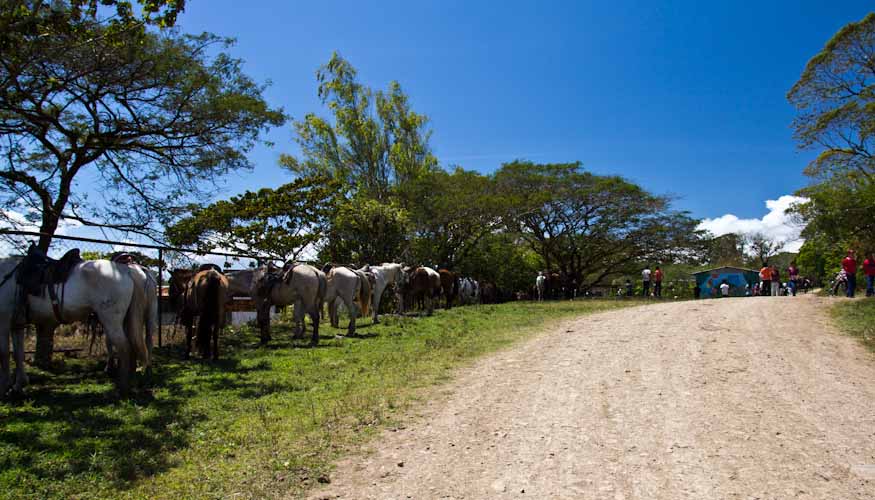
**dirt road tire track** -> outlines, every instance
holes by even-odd
[[[660,304],[604,313],[570,321],[518,347],[484,359],[462,372],[448,388],[451,396],[427,406],[408,428],[386,433],[367,451],[340,462],[329,487],[313,492],[310,498],[387,499],[579,498],[584,499],[875,499],[875,358],[854,340],[835,331],[827,316],[825,299],[808,296],[717,300]]]

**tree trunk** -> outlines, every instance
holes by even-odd
[[[37,326],[37,336],[35,354],[35,365],[41,368],[48,368],[51,364],[53,352],[53,343],[54,327]],[[43,251],[47,253],[52,240],[53,235],[58,226],[59,218],[49,212],[44,211],[43,217],[43,221],[40,228],[41,235],[39,240],[38,247]]]
[[[36,328],[37,335],[36,342],[36,350],[34,360],[34,364],[38,367],[45,369],[50,367],[52,360],[54,327],[38,325]]]

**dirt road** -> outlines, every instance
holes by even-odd
[[[426,407],[408,428],[385,433],[368,453],[345,460],[331,476],[331,485],[313,493],[313,498],[388,499],[578,498],[583,499],[875,499],[875,358],[855,341],[836,332],[826,315],[825,300],[809,296],[713,300],[662,304],[605,313],[574,320],[519,347],[484,359],[465,371],[449,386],[449,395]]]

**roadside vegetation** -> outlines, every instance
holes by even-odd
[[[875,316],[875,300],[866,300],[842,301],[832,307],[831,312],[834,319],[840,328],[848,334],[858,338],[870,351],[875,351],[875,322],[872,321]]]
[[[118,401],[112,394],[112,385],[98,360],[68,360],[52,373],[32,371],[26,399],[0,405],[0,498],[18,499],[73,498],[260,498],[299,494],[319,482],[330,481],[330,462],[382,429],[399,425],[409,404],[428,395],[426,388],[450,379],[452,370],[477,357],[528,338],[561,319],[641,303],[633,300],[521,302],[440,310],[431,318],[385,316],[382,325],[361,324],[358,338],[334,338],[340,331],[324,325],[319,348],[306,348],[306,340],[292,342],[286,321],[277,325],[275,340],[267,347],[257,348],[257,333],[247,327],[227,332],[222,341],[222,359],[216,363],[181,361],[178,345],[157,350],[151,393],[143,390],[134,399]]]

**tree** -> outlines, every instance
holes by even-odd
[[[408,244],[410,232],[409,214],[396,201],[382,202],[360,195],[339,203],[338,209],[332,217],[324,242],[319,253],[319,260],[336,263],[377,263],[397,261]]]
[[[818,157],[809,164],[806,173],[814,177],[827,178],[834,176],[845,177],[847,181],[875,182],[875,13],[870,13],[861,21],[849,24],[839,30],[807,64],[799,79],[788,92],[787,98],[799,113],[793,122],[796,137],[802,148],[820,149]]]
[[[284,261],[295,259],[307,248],[322,239],[329,217],[334,213],[336,187],[333,183],[320,178],[301,178],[274,189],[265,188],[255,192],[248,191],[232,198],[215,202],[206,207],[192,206],[190,214],[167,228],[166,234],[172,244],[184,246],[192,245],[205,252],[219,247],[255,258],[267,258]]]
[[[735,233],[730,233],[715,237],[706,239],[705,248],[705,260],[707,264],[715,267],[720,266],[743,266],[745,263],[745,240],[743,236]]]
[[[409,199],[408,203],[414,228],[414,236],[412,240],[413,255],[418,262],[426,262],[454,269],[470,255],[480,239],[500,226],[507,211],[506,200],[497,193],[494,180],[476,172],[456,168],[452,173],[440,170],[429,173],[410,183],[407,192]]]
[[[497,186],[513,209],[507,218],[507,229],[520,235],[541,258],[549,269],[556,269],[567,280],[576,280],[579,285],[597,285],[608,277],[617,275],[642,261],[668,262],[687,258],[698,243],[702,233],[696,229],[698,222],[684,213],[670,210],[670,199],[653,195],[621,177],[596,175],[582,169],[580,163],[552,164],[541,165],[523,161],[505,164],[496,174]]]
[[[265,128],[284,123],[283,111],[269,107],[262,97],[263,88],[241,72],[241,62],[223,53],[211,54],[230,45],[231,41],[208,34],[189,36],[169,32],[157,33],[148,29],[119,29],[115,24],[84,15],[81,6],[94,7],[95,2],[26,2],[28,23],[0,53],[0,152],[5,163],[0,168],[0,208],[36,214],[41,233],[39,246],[46,251],[61,219],[72,219],[86,225],[119,229],[157,237],[158,224],[169,223],[192,202],[202,202],[213,190],[216,178],[232,170],[251,167],[245,155]],[[170,22],[184,3],[170,1],[144,2],[147,12],[164,12],[165,24]],[[14,18],[21,2],[5,2],[0,9],[2,19]],[[109,2],[122,8],[129,2]],[[83,187],[91,183],[96,189],[90,192]]]
[[[357,73],[351,64],[337,54],[333,54],[329,62],[317,70],[318,96],[333,114],[333,122],[312,114],[307,114],[303,120],[294,122],[296,140],[302,151],[302,158],[284,154],[280,160],[281,164],[296,174],[325,176],[339,181],[348,194],[360,193],[370,198],[385,201],[403,184],[437,168],[437,162],[428,145],[430,133],[427,129],[428,118],[411,110],[408,98],[397,82],[390,83],[388,90],[375,92],[357,81]]]
[[[782,250],[786,243],[785,241],[771,238],[762,233],[756,233],[745,236],[744,240],[747,251],[750,256],[763,267],[767,266],[770,259],[776,255]]]
[[[831,263],[824,262],[825,255],[840,259],[847,247],[870,252],[875,248],[875,223],[870,215],[875,212],[875,13],[871,13],[859,22],[853,22],[840,29],[807,64],[799,79],[788,93],[788,99],[796,107],[797,115],[793,123],[795,134],[801,148],[818,150],[818,155],[804,171],[813,181],[797,193],[810,201],[794,206],[794,211],[806,225],[802,235],[807,239],[801,251],[819,274],[838,264],[838,259]],[[829,247],[839,247],[842,251],[837,254]]]

